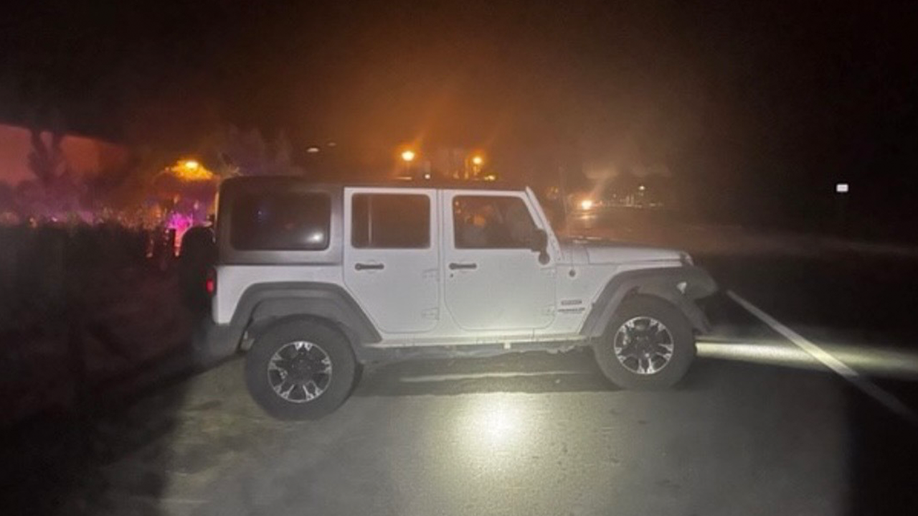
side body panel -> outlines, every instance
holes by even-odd
[[[343,274],[345,286],[381,332],[419,334],[434,331],[438,323],[441,286],[439,276],[440,265],[437,196],[436,190],[410,189],[346,188],[344,193]],[[425,196],[429,201],[429,245],[424,248],[399,249],[395,248],[356,248],[353,244],[352,200],[356,194]]]

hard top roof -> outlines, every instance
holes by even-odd
[[[223,181],[222,188],[230,185],[241,187],[245,185],[281,185],[286,183],[300,185],[310,185],[341,188],[350,187],[367,187],[417,189],[458,189],[481,190],[516,191],[525,190],[526,185],[501,181],[467,181],[443,179],[419,180],[397,180],[375,181],[360,180],[350,181],[315,181],[305,177],[273,175],[275,176],[246,176],[230,178]]]

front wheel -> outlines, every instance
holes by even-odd
[[[252,397],[267,413],[276,418],[292,420],[317,419],[334,411],[348,398],[355,381],[357,364],[348,340],[334,328],[310,321],[298,321],[280,325],[270,329],[258,338],[246,357],[245,371],[247,387]]]
[[[685,375],[695,355],[694,335],[690,324],[677,308],[664,300],[652,296],[634,295],[623,302],[610,322],[602,339],[594,345],[594,352],[598,365],[608,379],[620,387],[638,390],[651,390],[671,387]]]

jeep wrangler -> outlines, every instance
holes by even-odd
[[[212,361],[245,351],[245,377],[250,396],[271,416],[287,419],[319,418],[343,404],[356,384],[363,364],[420,357],[486,356],[523,351],[566,351],[582,345],[591,347],[599,366],[610,382],[627,389],[668,388],[683,377],[695,355],[695,334],[708,331],[707,319],[694,301],[715,292],[715,282],[683,252],[588,239],[558,238],[530,188],[503,188],[491,183],[318,184],[292,177],[246,177],[225,180],[219,190],[215,234],[218,259],[207,284],[212,296],[212,321],[196,348],[202,360]]]

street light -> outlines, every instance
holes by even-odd
[[[193,159],[180,159],[173,165],[164,169],[176,177],[184,181],[196,181],[209,180],[213,179],[213,173],[206,169],[205,166],[198,161]]]
[[[477,155],[472,158],[472,163],[477,166],[481,166],[483,164],[484,160],[481,156]]]
[[[416,159],[416,154],[412,149],[407,149],[401,152],[400,156],[405,165],[405,176],[411,179],[411,163]]]

